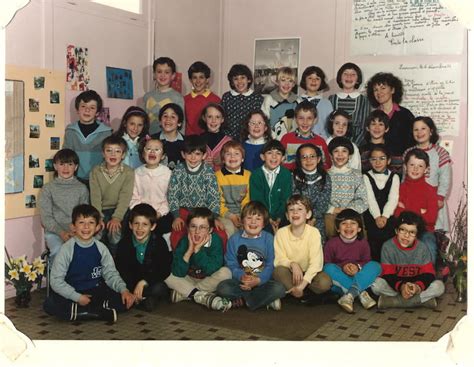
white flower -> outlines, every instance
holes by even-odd
[[[10,280],[19,280],[19,274],[17,270],[15,269],[13,269],[8,272],[8,273],[10,277]]]
[[[31,271],[27,276],[27,280],[33,282],[37,279],[37,273],[35,271]]]

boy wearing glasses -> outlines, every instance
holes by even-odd
[[[383,243],[392,237],[395,229],[395,219],[393,215],[398,204],[400,181],[399,176],[388,169],[391,159],[387,149],[382,145],[374,146],[370,152],[369,159],[371,168],[363,177],[367,192],[368,208],[363,214],[364,222],[366,227],[368,240],[370,245],[372,259],[376,261],[380,261],[381,250]]]
[[[115,255],[117,243],[120,241],[122,234],[122,221],[127,211],[132,195],[134,184],[134,170],[128,166],[122,163],[127,151],[127,144],[122,137],[112,135],[104,139],[102,143],[102,153],[105,160],[100,164],[95,166],[92,170],[89,177],[90,187],[91,205],[95,207],[101,214],[104,227],[102,235],[102,241],[107,244],[113,256]]]
[[[444,294],[444,285],[442,281],[435,279],[435,271],[430,252],[425,244],[419,239],[425,229],[423,219],[414,212],[404,211],[398,216],[396,226],[396,235],[391,239],[385,242],[382,248],[381,259],[382,272],[372,286],[373,293],[380,296],[378,300],[378,309],[418,307],[437,308],[436,298]]]
[[[287,155],[284,166],[290,170],[294,170],[295,164],[296,152],[299,146],[305,143],[311,143],[320,148],[323,153],[323,165],[325,170],[328,170],[331,166],[331,161],[330,156],[326,142],[321,136],[317,135],[313,132],[313,128],[318,122],[317,110],[314,104],[306,100],[304,100],[296,106],[295,113],[296,124],[297,126],[296,131],[286,133],[281,139],[281,143],[285,147]]]
[[[171,300],[173,304],[181,301],[190,300],[214,310],[225,311],[231,307],[231,302],[214,294],[218,284],[223,281],[232,277],[230,270],[224,266],[223,247],[221,239],[214,231],[214,215],[208,208],[198,207],[191,210],[186,220],[187,230],[187,235],[180,240],[174,252],[173,257],[171,275],[164,281],[171,290]]]

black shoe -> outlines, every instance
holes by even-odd
[[[115,309],[111,308],[112,309],[106,308],[100,311],[100,319],[108,322],[115,323],[117,320],[117,313]]]
[[[152,296],[149,296],[146,298],[139,304],[140,308],[141,308],[147,312],[152,312],[157,306],[158,300],[157,298]]]

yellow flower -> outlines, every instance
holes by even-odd
[[[34,282],[37,278],[37,273],[34,271],[32,271],[28,274],[27,279],[29,281]]]
[[[39,265],[44,264],[44,260],[41,259],[41,257],[38,257],[34,259],[32,263],[34,267],[35,266],[38,267]]]
[[[19,274],[17,270],[15,269],[13,269],[8,272],[8,273],[10,277],[11,280],[19,280]]]
[[[45,264],[44,263],[40,263],[35,265],[35,270],[39,273],[37,274],[43,275],[44,273],[45,268]]]
[[[28,274],[30,273],[32,269],[32,265],[31,265],[26,262],[24,262],[21,267],[20,270],[20,272],[25,272],[23,273]]]

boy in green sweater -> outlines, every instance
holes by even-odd
[[[92,169],[89,180],[90,186],[91,204],[101,213],[104,229],[101,240],[107,244],[113,256],[115,255],[116,247],[122,236],[122,221],[127,211],[132,195],[134,184],[134,170],[126,165],[122,163],[127,151],[127,145],[124,138],[112,135],[103,140],[102,145],[103,162]]]
[[[292,180],[291,173],[288,169],[281,165],[285,154],[285,149],[279,140],[271,140],[264,145],[260,157],[264,162],[263,166],[253,171],[250,178],[250,200],[260,202],[268,209],[270,216],[270,224],[265,227],[265,230],[274,233],[281,227],[288,224],[285,214],[285,205],[292,192]]]
[[[191,210],[186,220],[187,230],[187,235],[180,240],[173,254],[172,272],[165,282],[172,291],[170,300],[174,303],[186,300],[190,300],[214,310],[227,311],[231,306],[231,302],[214,294],[218,284],[222,281],[232,277],[230,270],[224,266],[223,247],[221,239],[214,231],[214,215],[208,208],[198,207]]]

